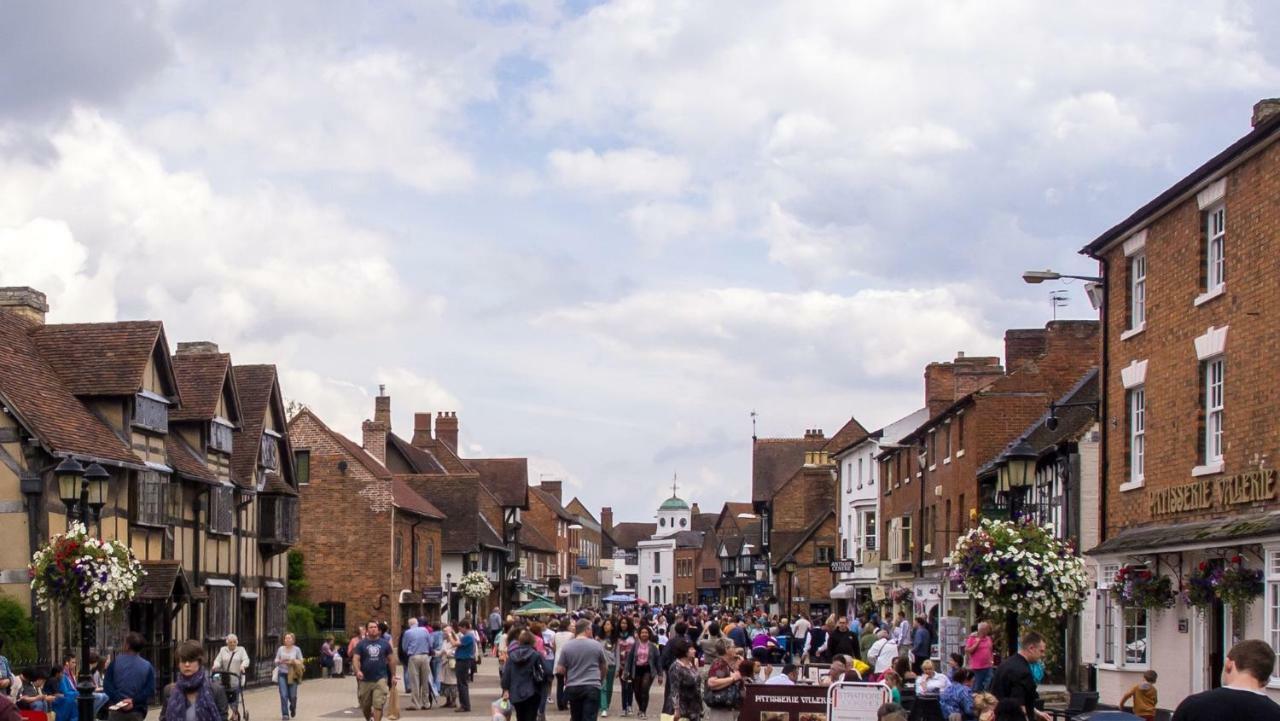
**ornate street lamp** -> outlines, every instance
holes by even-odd
[[[1001,485],[1009,489],[1031,486],[1035,475],[1035,467],[1038,456],[1035,451],[1025,439],[1020,439],[1003,457],[1004,462],[1000,469],[1000,473],[1004,475]]]
[[[791,616],[791,605],[793,592],[794,579],[794,575],[797,569],[797,563],[794,555],[789,553],[784,560],[784,568],[788,574],[788,582],[786,592],[786,615],[789,623]]]

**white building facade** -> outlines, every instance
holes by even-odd
[[[689,504],[674,495],[674,489],[672,497],[663,502],[657,512],[657,529],[654,537],[637,543],[638,557],[638,596],[654,604],[671,603],[674,597],[674,570],[676,541],[674,537],[678,532],[691,530],[692,512]]]

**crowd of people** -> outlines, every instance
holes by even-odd
[[[320,648],[320,665],[329,676],[355,675],[357,703],[366,721],[399,718],[398,689],[410,709],[450,708],[463,714],[472,711],[471,685],[480,659],[491,657],[498,664],[502,698],[492,703],[493,713],[520,721],[545,721],[548,703],[579,721],[608,717],[617,688],[620,716],[647,719],[654,713],[674,721],[736,721],[748,684],[784,685],[871,682],[882,684],[889,697],[878,716],[886,721],[905,721],[915,703],[936,704],[941,718],[951,721],[1050,721],[1037,692],[1044,675],[1045,638],[1032,630],[1020,638],[1016,651],[999,660],[988,622],[977,623],[959,651],[937,664],[931,656],[936,634],[925,617],[884,619],[873,613],[844,617],[785,619],[762,612],[708,608],[632,606],[618,612],[582,610],[552,618],[521,619],[492,613],[478,625],[468,617],[444,624],[428,619],[410,619],[396,640],[385,622],[368,621],[342,646],[331,635]],[[188,640],[175,649],[176,674],[157,697],[160,721],[238,721],[235,701],[251,659],[232,634],[207,668],[203,644]],[[1277,657],[1267,642],[1242,640],[1225,657],[1221,688],[1188,697],[1177,705],[1173,721],[1212,721],[1243,718],[1280,721],[1280,707],[1266,695]],[[93,657],[94,715],[116,721],[142,721],[156,694],[156,669],[143,657],[144,637],[131,632],[110,662]],[[0,721],[9,721],[21,710],[52,712],[59,721],[78,721],[77,658],[69,656],[55,669],[14,669],[0,653]],[[292,634],[286,634],[274,657],[272,679],[278,691],[282,721],[296,718],[305,660]],[[1121,708],[1131,701],[1135,716],[1153,721],[1159,702],[1156,672],[1149,671],[1118,701]]]

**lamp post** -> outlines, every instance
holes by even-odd
[[[452,573],[447,571],[445,588],[446,592],[445,609],[449,621],[452,622],[457,620],[453,618],[452,599]]]
[[[794,555],[789,553],[784,560],[784,568],[788,574],[788,582],[786,592],[786,616],[789,623],[791,616],[791,608],[794,580],[794,575],[797,568],[797,563]]]
[[[479,567],[480,555],[480,551],[477,549],[469,552],[468,557],[470,568],[468,573],[476,572]],[[468,613],[471,615],[473,625],[476,620],[477,599],[467,597],[469,609]]]
[[[72,519],[80,520],[88,532],[95,517],[100,519],[100,512],[104,505],[110,476],[100,464],[93,463],[86,469],[73,458],[67,457],[62,460],[54,470],[60,497],[66,509],[69,523]],[[89,661],[91,645],[96,643],[96,620],[87,614],[82,606],[79,610],[80,620],[80,670],[77,687],[78,696],[77,701],[79,719],[90,719],[94,718],[94,685]],[[101,530],[99,520],[99,536]]]
[[[1034,479],[1036,462],[1038,457],[1034,448],[1022,437],[1016,444],[1001,456],[998,466],[997,490],[1009,494],[1009,501],[1010,520],[1016,520],[1012,490],[1025,488],[1031,484]],[[1006,612],[1006,633],[1010,654],[1017,648],[1019,620],[1017,612]]]

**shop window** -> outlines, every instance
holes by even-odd
[[[1122,606],[1119,601],[1118,593],[1112,589],[1112,583],[1120,564],[1103,564],[1100,569],[1097,585],[1097,617],[1098,621],[1097,652],[1098,661],[1101,665],[1118,668],[1141,669],[1149,667],[1151,630],[1149,611],[1143,608]]]

